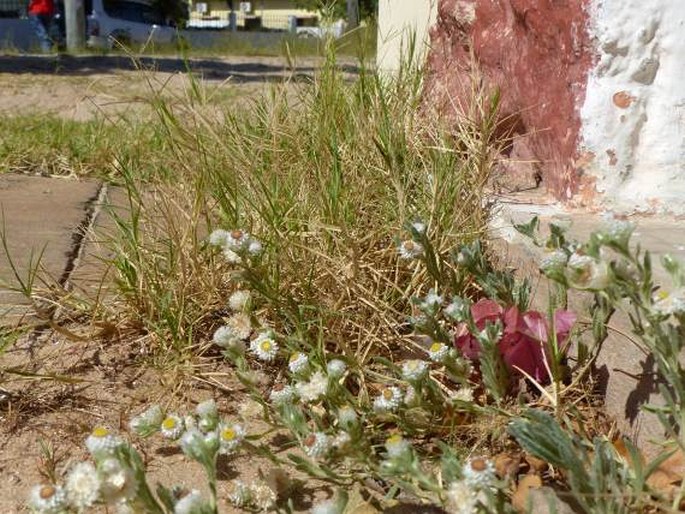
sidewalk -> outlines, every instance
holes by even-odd
[[[611,318],[609,336],[602,348],[597,363],[600,390],[604,393],[607,412],[614,417],[623,433],[634,438],[648,454],[652,451],[650,440],[663,440],[660,423],[656,417],[641,410],[640,406],[660,399],[653,376],[653,364],[650,356],[643,353],[625,334],[632,334],[631,326],[626,313],[618,312]],[[539,216],[541,229],[546,230],[550,222],[570,224],[569,235],[580,242],[587,241],[591,233],[602,226],[602,214],[570,210],[540,195],[516,194],[500,199],[491,223],[491,233],[496,247],[502,255],[504,262],[512,265],[523,275],[531,278],[534,286],[533,304],[538,308],[545,309],[547,301],[547,283],[537,269],[542,257],[541,249],[533,245],[528,239],[517,232],[513,225],[528,222],[534,216]],[[667,254],[685,261],[685,221],[673,218],[635,215],[629,219],[637,224],[632,241],[651,253],[656,283],[668,285],[670,279],[661,266],[661,257]],[[570,299],[570,307],[579,314],[584,314],[591,300],[591,294],[574,293]]]

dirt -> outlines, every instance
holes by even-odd
[[[0,351],[0,485],[0,512],[7,514],[25,512],[25,501],[32,486],[53,478],[61,479],[72,464],[88,457],[84,442],[94,426],[107,426],[132,442],[145,458],[151,484],[158,482],[207,491],[201,468],[184,457],[177,446],[158,436],[143,440],[128,432],[128,420],[156,401],[176,413],[190,413],[198,402],[214,397],[224,418],[242,422],[250,434],[258,434],[267,428],[228,365],[217,357],[193,358],[192,362],[167,365],[152,363],[146,354],[146,338],[139,333],[116,328],[105,332],[85,322],[60,320],[58,325],[23,328],[23,335]],[[78,121],[115,116],[132,116],[143,119],[151,113],[148,103],[141,101],[154,90],[170,96],[186,95],[190,84],[183,61],[171,58],[145,59],[137,63],[121,57],[0,57],[0,111],[5,115],[49,114]],[[245,102],[277,81],[295,85],[310,79],[317,61],[303,60],[296,69],[287,69],[282,58],[233,58],[195,61],[191,63],[203,88],[212,93]],[[220,513],[242,512],[227,504],[232,479],[239,478],[248,483],[269,474],[274,467],[268,460],[241,454],[234,459],[220,462],[219,485]],[[333,492],[323,484],[306,480],[304,476],[292,475],[299,480],[294,497],[297,512],[309,511],[314,500],[328,497]],[[282,451],[275,443],[272,450]]]

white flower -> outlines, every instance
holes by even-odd
[[[299,397],[306,402],[311,402],[315,401],[326,394],[328,389],[328,379],[322,372],[318,371],[311,376],[310,381],[296,384],[296,390]]]
[[[540,263],[540,269],[547,275],[554,273],[563,273],[566,267],[568,260],[568,255],[563,251],[558,249],[545,254]]]
[[[398,250],[401,258],[409,260],[418,258],[422,256],[424,252],[423,246],[419,243],[409,240],[407,240],[400,243]]]
[[[199,418],[198,428],[203,432],[207,432],[215,429],[218,423],[219,417],[216,402],[212,399],[204,401],[197,405],[196,409],[196,413]]]
[[[252,323],[249,316],[244,313],[236,313],[227,320],[227,325],[233,332],[233,333],[238,339],[243,340],[249,338],[252,332]]]
[[[411,225],[414,230],[418,233],[421,234],[425,233],[426,227],[426,226],[423,222],[417,221],[411,224]]]
[[[443,297],[437,294],[437,293],[434,289],[430,289],[429,292],[424,299],[422,303],[422,307],[429,310],[432,310],[440,306],[443,302]]]
[[[450,513],[455,514],[477,514],[478,497],[471,485],[464,480],[459,480],[452,483],[448,489],[446,495]]]
[[[136,496],[138,489],[138,484],[136,480],[135,473],[130,468],[123,466],[116,458],[110,458],[103,461],[98,470],[101,481],[100,491],[104,500],[109,503],[132,500]]]
[[[228,235],[228,231],[220,229],[215,229],[209,236],[208,240],[211,245],[216,246],[225,246]]]
[[[405,440],[400,434],[395,434],[388,438],[385,443],[385,447],[387,452],[387,456],[391,459],[398,458],[406,454],[411,449],[411,445],[409,441]]]
[[[473,391],[470,387],[462,387],[455,391],[451,395],[451,399],[455,401],[459,401],[469,403],[473,402],[474,398]]]
[[[352,439],[349,433],[345,431],[339,431],[334,437],[332,442],[332,446],[337,449],[341,450],[347,447],[350,443]]]
[[[162,408],[158,405],[153,405],[144,412],[130,420],[129,424],[130,430],[141,436],[146,436],[158,431],[161,424],[164,418],[164,414]]]
[[[329,361],[327,365],[327,372],[330,377],[334,379],[338,379],[346,372],[347,366],[345,362],[339,359],[334,359]]]
[[[458,297],[454,297],[451,303],[444,308],[443,311],[446,316],[454,321],[462,322],[467,310],[464,300]]]
[[[229,248],[224,248],[222,253],[227,262],[231,263],[232,264],[237,264],[241,262],[242,260],[240,256],[235,252]]]
[[[665,290],[661,290],[657,292],[653,299],[654,305],[654,310],[659,314],[667,316],[673,314],[680,314],[685,312],[685,288],[682,287],[670,292]]]
[[[240,345],[241,340],[236,334],[232,327],[225,325],[220,327],[214,332],[212,340],[214,344],[220,347],[228,349]]]
[[[383,389],[378,397],[374,401],[373,408],[377,411],[394,411],[399,407],[402,401],[402,393],[399,388],[392,386]]]
[[[476,489],[481,489],[491,487],[495,480],[495,469],[492,462],[482,457],[470,458],[463,467],[462,472],[464,480],[471,486]]]
[[[615,243],[622,247],[626,247],[635,228],[635,224],[627,220],[618,218],[612,213],[608,213],[604,215],[603,225],[599,233],[600,237],[603,241]]]
[[[286,403],[290,403],[295,397],[295,391],[291,386],[282,384],[275,384],[272,389],[270,393],[270,400],[273,404],[278,405]]]
[[[244,439],[245,432],[241,425],[235,424],[231,425],[221,424],[219,431],[219,442],[220,448],[219,453],[227,455],[233,453]]]
[[[183,452],[189,457],[195,460],[200,461],[206,457],[208,453],[204,436],[197,428],[187,429],[180,439],[180,446]]]
[[[413,386],[409,385],[406,390],[403,401],[407,406],[411,407],[417,405],[419,398],[416,390]]]
[[[174,414],[170,414],[162,421],[160,429],[161,433],[164,437],[168,439],[175,440],[179,438],[183,433],[185,428],[184,425],[184,420],[179,416]]]
[[[252,238],[249,243],[247,247],[247,249],[248,253],[252,256],[257,256],[261,253],[263,249],[262,244],[259,240]]]
[[[567,264],[566,277],[571,285],[579,289],[601,290],[607,287],[609,283],[609,272],[607,264],[601,260],[597,260],[590,256],[577,253],[571,255]]]
[[[199,514],[203,506],[203,502],[200,491],[194,489],[178,501],[174,507],[174,514]]]
[[[332,500],[327,500],[317,504],[313,506],[311,510],[311,514],[341,514],[343,512],[336,501]]]
[[[68,503],[78,512],[82,512],[92,505],[98,500],[100,493],[100,481],[95,468],[90,462],[80,462],[73,466],[66,478],[64,490],[65,489]]]
[[[296,374],[304,372],[307,369],[309,360],[307,355],[301,352],[297,352],[292,354],[289,360],[288,366],[291,372]]]
[[[430,360],[440,363],[444,361],[449,354],[449,347],[442,343],[435,342],[429,347],[428,353]]]
[[[229,308],[234,311],[239,312],[245,311],[249,305],[249,302],[251,298],[250,292],[245,290],[237,290],[230,295],[228,302]]]
[[[248,243],[249,245],[250,237],[248,233],[240,229],[236,229],[226,234],[225,247],[230,250],[237,253],[241,252]]]
[[[233,489],[229,496],[229,499],[234,506],[239,507],[246,507],[251,501],[251,492],[249,487],[243,482],[239,480],[233,480]]]
[[[253,340],[250,345],[251,351],[256,355],[258,359],[265,361],[273,361],[277,355],[279,347],[277,343],[270,332],[265,332],[258,335],[258,337]]]
[[[319,458],[325,456],[328,452],[330,448],[330,439],[324,432],[316,432],[308,435],[303,442],[304,449],[308,456],[315,458]]]
[[[85,441],[85,445],[93,457],[97,460],[111,456],[115,453],[116,449],[123,444],[123,441],[118,437],[112,434],[107,428],[99,426],[95,428]]]
[[[274,492],[267,484],[260,480],[250,486],[250,494],[252,502],[258,510],[265,512],[271,509],[275,505],[277,498],[276,494]]]
[[[338,425],[342,428],[348,430],[353,427],[357,425],[358,421],[358,416],[356,412],[352,407],[348,406],[342,406],[338,411]]]
[[[415,359],[413,360],[409,360],[404,362],[402,366],[402,376],[405,380],[410,381],[419,381],[426,377],[428,370],[428,363],[424,361]]]
[[[199,403],[196,407],[196,413],[200,418],[209,417],[218,417],[218,411],[216,403],[214,399],[209,399]]]
[[[66,508],[67,501],[66,494],[62,488],[58,486],[44,484],[38,485],[32,488],[29,499],[29,503],[31,507],[36,513],[43,514],[62,514]]]

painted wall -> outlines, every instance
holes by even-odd
[[[602,206],[624,211],[649,211],[685,214],[685,0],[623,0],[616,2],[593,0],[589,9],[591,20],[588,30],[595,42],[597,58],[588,80],[584,102],[581,107],[582,125],[581,151],[585,153],[586,171],[593,182],[587,183],[599,193]]]
[[[391,71],[399,69],[401,61],[410,40],[410,34],[416,34],[417,49],[416,62],[422,62],[429,48],[429,29],[435,22],[437,11],[437,0],[379,0],[378,29],[378,42],[377,63],[380,69]]]
[[[446,114],[470,92],[470,79],[476,73],[491,89],[500,88],[502,96],[502,113],[516,137],[507,151],[510,158],[504,167],[511,173],[501,179],[505,187],[532,186],[542,176],[542,186],[559,199],[588,209],[608,209],[624,212],[666,212],[685,216],[685,32],[685,0],[445,0],[379,0],[379,68],[389,70],[398,68],[402,49],[406,47],[408,30],[416,30],[422,52],[428,50],[425,102]]]

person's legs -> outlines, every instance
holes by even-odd
[[[44,52],[49,52],[52,48],[52,41],[48,34],[48,26],[50,22],[50,17],[48,16],[33,14],[29,14],[29,20],[40,42],[41,50]]]

